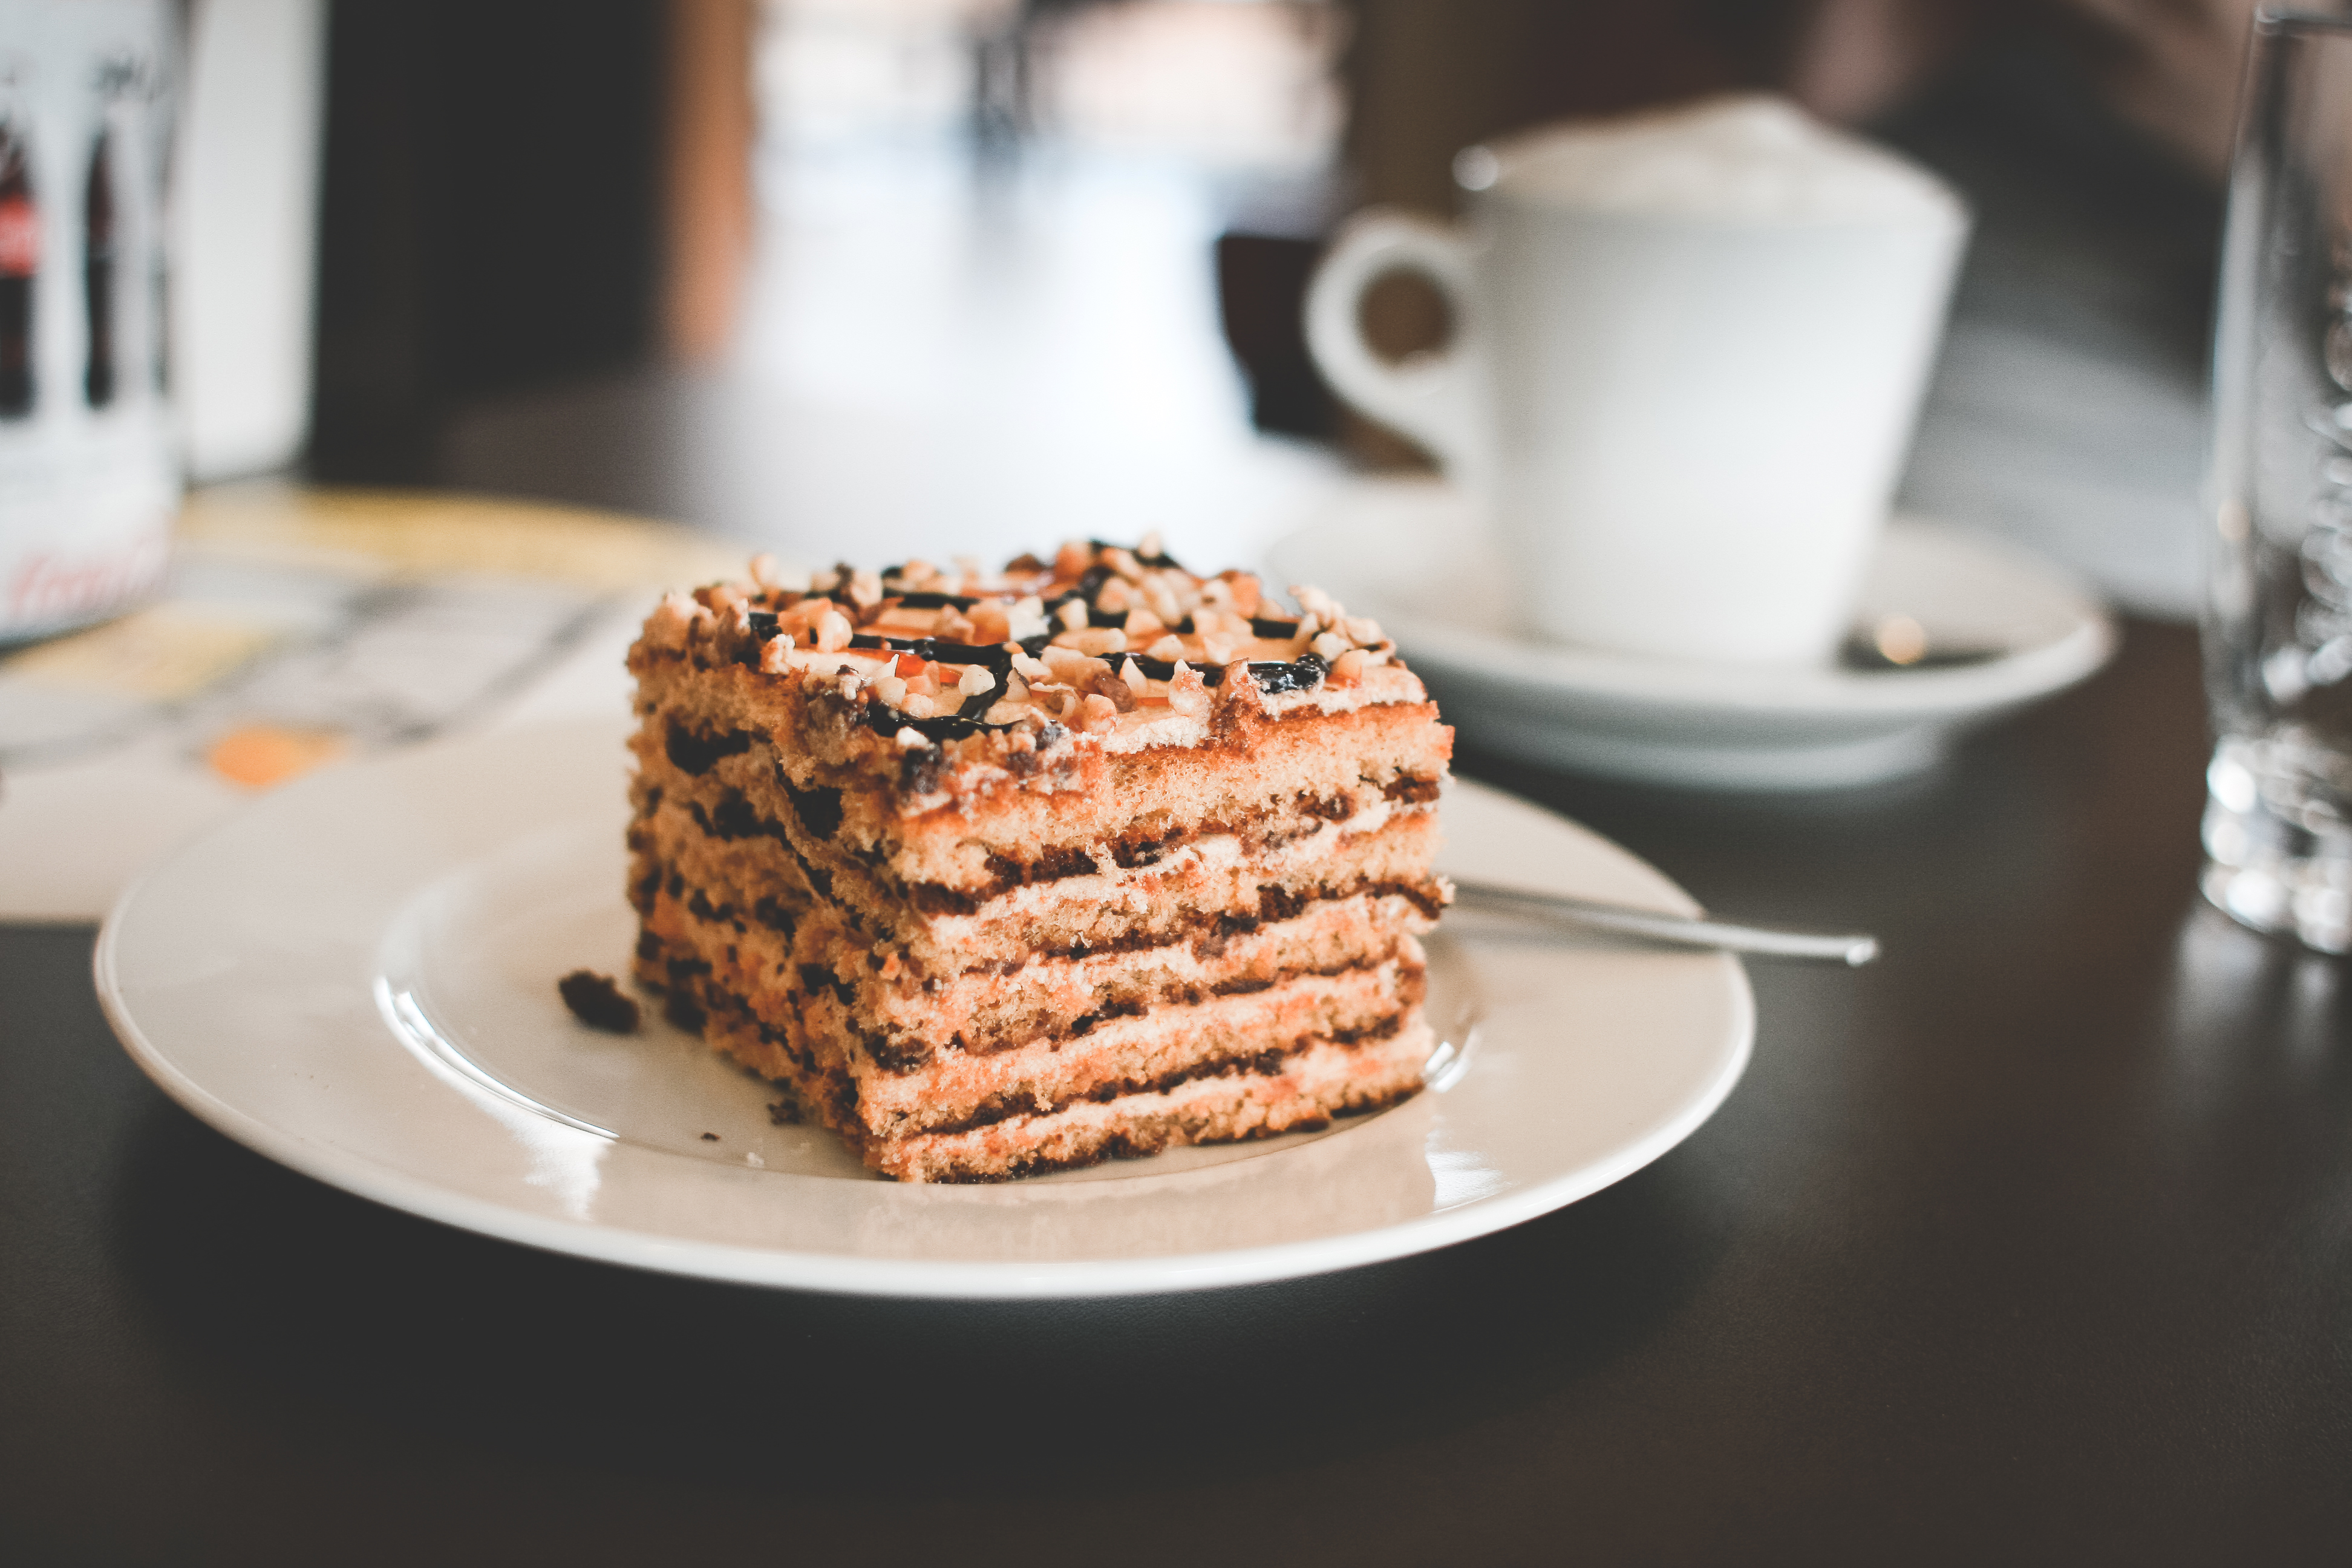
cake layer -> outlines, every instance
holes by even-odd
[[[1211,995],[1247,994],[1303,974],[1328,974],[1385,963],[1398,954],[1406,933],[1429,925],[1420,910],[1401,896],[1364,894],[1309,903],[1287,920],[1158,946],[1070,956],[1044,955],[925,979],[876,960],[876,949],[835,921],[805,912],[786,929],[746,920],[706,903],[658,892],[644,921],[652,946],[640,950],[647,978],[662,983],[672,962],[705,963],[743,988],[782,993],[802,1016],[828,1029],[850,1029],[883,1068],[901,1071],[929,1059],[938,1046],[981,1055],[1039,1040],[1058,1040],[1161,1005],[1196,1004]]]
[[[1109,867],[1008,889],[968,913],[922,910],[893,898],[886,878],[869,870],[828,872],[798,855],[793,827],[762,821],[737,804],[705,809],[700,800],[665,795],[633,831],[647,860],[640,869],[640,908],[652,893],[641,884],[656,865],[731,917],[754,921],[764,901],[781,910],[824,902],[886,963],[894,955],[918,982],[1025,960],[1035,953],[1068,954],[1105,948],[1132,950],[1232,932],[1287,916],[1315,900],[1371,893],[1406,898],[1433,919],[1446,894],[1428,868],[1439,834],[1433,809],[1384,803],[1349,823],[1324,823],[1286,842],[1256,846],[1232,835],[1198,836],[1147,867]]]
[[[899,771],[831,760],[807,742],[829,728],[807,699],[737,666],[699,670],[675,660],[641,676],[639,762],[642,778],[674,792],[688,778],[712,778],[741,794],[764,822],[789,822],[811,863],[825,868],[886,865],[905,888],[983,899],[1013,880],[1032,880],[1080,858],[1110,865],[1144,861],[1205,824],[1229,831],[1287,831],[1295,824],[1345,819],[1383,801],[1423,805],[1435,799],[1451,745],[1427,702],[1391,702],[1335,710],[1298,700],[1271,714],[1237,673],[1234,724],[1193,744],[1129,752],[1074,752],[1066,779],[1049,766],[1024,781],[1004,770],[933,805],[907,799]]]
[[[1192,1058],[1155,1077],[1098,1078],[1089,1094],[1062,1098],[1037,1096],[979,1106],[959,1124],[877,1132],[858,1113],[859,1087],[844,1073],[813,1068],[720,987],[698,975],[685,983],[706,1015],[705,1037],[752,1069],[790,1087],[805,1111],[846,1137],[869,1165],[900,1180],[950,1181],[994,1180],[1092,1163],[1106,1158],[1147,1155],[1178,1143],[1220,1142],[1321,1129],[1333,1118],[1381,1109],[1415,1092],[1434,1041],[1416,1012],[1408,1012],[1379,1037],[1343,1041],[1309,1036],[1244,1056]]]
[[[814,892],[892,925],[919,918],[1001,913],[1001,899],[1019,904],[1024,889],[1049,889],[1051,895],[1095,896],[1108,887],[1147,883],[1184,860],[1186,850],[1201,850],[1200,858],[1234,859],[1272,871],[1305,867],[1353,838],[1402,821],[1432,822],[1434,805],[1362,792],[1224,818],[1206,818],[1162,826],[1147,847],[1085,840],[1047,846],[1027,863],[1003,865],[989,881],[966,890],[904,879],[900,861],[880,855],[852,857],[815,837],[767,771],[749,765],[737,776],[678,777],[656,768],[642,781],[641,807],[685,814],[706,837],[726,840],[764,838],[784,847],[800,865],[803,879]],[[1059,886],[1080,878],[1097,879],[1070,888]]]
[[[702,930],[698,946],[667,941],[640,955],[640,973],[661,985],[690,984],[730,996],[767,1040],[812,1072],[845,1072],[858,1090],[858,1120],[872,1133],[958,1123],[995,1105],[1054,1102],[1095,1093],[1104,1082],[1159,1079],[1192,1063],[1254,1058],[1312,1036],[1350,1040],[1389,1033],[1425,994],[1425,962],[1417,943],[1403,936],[1385,956],[1322,972],[1303,971],[1239,989],[1087,1014],[1077,1027],[969,1047],[958,1037],[938,1036],[910,1050],[896,1049],[863,1030],[858,1014],[826,989],[803,990],[799,974],[753,965],[737,944],[718,945],[723,932]]]
[[[1417,1021],[1391,1039],[1360,1049],[1328,1043],[1299,1053],[1279,1073],[1194,1079],[1165,1090],[1147,1089],[1102,1102],[1086,1101],[1053,1113],[1025,1116],[961,1132],[916,1135],[888,1148],[880,1168],[902,1180],[969,1181],[1028,1175],[1115,1158],[1144,1157],[1181,1144],[1223,1142],[1324,1129],[1336,1118],[1363,1114],[1391,1106],[1417,1092],[1433,1041],[1427,1026]]]

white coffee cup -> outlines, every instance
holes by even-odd
[[[1933,175],[1770,98],[1739,96],[1623,120],[1561,125],[1465,152],[1454,166],[1470,203],[1460,229],[1374,209],[1345,226],[1307,296],[1307,338],[1320,369],[1343,398],[1428,447],[1450,477],[1485,500],[1528,630],[1554,639],[1641,655],[1733,662],[1816,663],[1833,656],[1906,455],[1969,223],[1963,204]],[[1426,274],[1448,302],[1454,328],[1444,349],[1398,363],[1375,354],[1360,333],[1361,295],[1374,280],[1397,269]]]

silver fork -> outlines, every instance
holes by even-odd
[[[1879,943],[1872,935],[1800,932],[1661,913],[1619,905],[1454,879],[1457,905],[1539,919],[1674,944],[1779,957],[1834,961],[1856,967],[1872,962],[1879,955]]]

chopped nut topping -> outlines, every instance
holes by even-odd
[[[970,641],[978,646],[998,645],[1012,639],[1011,618],[1006,606],[994,602],[984,602],[973,606],[970,614]]]
[[[646,625],[646,647],[677,647],[698,661],[747,660],[772,676],[802,675],[836,687],[844,699],[914,720],[984,710],[1001,745],[1033,745],[1061,724],[1081,733],[1099,732],[1138,709],[1206,720],[1218,700],[1205,679],[1243,660],[1321,658],[1325,684],[1339,689],[1364,686],[1373,669],[1395,662],[1393,649],[1376,619],[1349,616],[1328,593],[1297,587],[1297,619],[1286,637],[1260,636],[1259,617],[1290,618],[1251,574],[1232,571],[1206,580],[1160,561],[1165,546],[1153,535],[1133,551],[1075,541],[1062,546],[1052,563],[1024,555],[992,576],[972,559],[958,556],[950,572],[913,558],[884,577],[842,563],[820,574],[795,574],[762,552],[745,580],[668,596]],[[858,642],[920,641],[1003,652],[992,664],[930,661],[911,649],[856,647]],[[973,602],[908,604],[929,594]],[[1092,605],[1076,595],[1077,585],[1091,578]],[[1145,672],[1145,665],[1171,671],[1164,681]],[[751,632],[754,611],[770,632]],[[1049,614],[1046,596],[1063,600]]]
[[[1160,533],[1155,530],[1146,532],[1139,542],[1135,553],[1141,558],[1159,558],[1165,554]]]
[[[921,732],[911,726],[903,726],[897,732],[895,738],[897,744],[903,748],[911,749],[920,747],[928,743]]]
[[[1121,653],[1127,650],[1126,634],[1117,627],[1087,627],[1064,632],[1056,636],[1049,646],[1073,649],[1090,656]]]
[[[646,637],[656,647],[682,648],[687,645],[690,627],[696,616],[705,613],[698,603],[686,594],[674,592],[667,594],[647,623]]]
[[[1235,611],[1209,613],[1214,629],[1229,640],[1238,643],[1253,639],[1255,631],[1248,617]],[[1202,624],[1200,616],[1195,616],[1195,625],[1198,628]]]
[[[1169,704],[1172,710],[1188,717],[1197,718],[1205,717],[1210,710],[1211,701],[1207,689],[1199,673],[1189,665],[1179,659],[1169,681]]]
[[[1006,640],[1020,640],[1045,633],[1049,626],[1040,597],[1033,595],[1015,602],[1009,609]]]
[[[1139,703],[1139,693],[1117,674],[1106,666],[1091,683],[1090,693],[1109,700],[1118,712],[1132,711]]]
[[[1108,673],[1108,664],[1076,650],[1056,645],[1048,645],[1045,657],[1050,678],[1075,686],[1083,687],[1090,684],[1098,673]]]

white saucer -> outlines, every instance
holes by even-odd
[[[1889,525],[1865,584],[1857,619],[1864,625],[1899,612],[1918,620],[1935,644],[2002,650],[1983,663],[1910,670],[1736,667],[1635,658],[1523,638],[1511,630],[1507,576],[1464,499],[1437,480],[1379,480],[1358,484],[1318,521],[1281,542],[1267,554],[1276,582],[1314,583],[1385,626],[1467,742],[1541,763],[1618,777],[1706,787],[1793,789],[1851,785],[1899,776],[1932,765],[1954,734],[2084,679],[2110,656],[2116,634],[2105,610],[2049,565],[2011,549],[1910,518]]]
[[[574,967],[624,973],[635,927],[623,898],[624,755],[618,729],[599,724],[520,731],[394,754],[289,784],[155,866],[123,897],[102,929],[96,963],[99,994],[132,1058],[175,1100],[224,1133],[299,1171],[383,1204],[494,1237],[650,1269],[777,1286],[917,1296],[1038,1297],[1190,1289],[1310,1274],[1421,1251],[1499,1229],[1585,1196],[1653,1161],[1704,1123],[1737,1081],[1751,1049],[1754,1005],[1744,971],[1728,956],[1607,946],[1453,914],[1433,942],[1431,1016],[1458,1051],[1434,1058],[1431,1089],[1400,1108],[1318,1135],[1192,1150],[992,1187],[900,1186],[873,1178],[826,1132],[770,1123],[773,1090],[658,1021],[635,1038],[596,1035],[569,1018],[554,982]],[[1445,799],[1449,868],[1522,885],[1688,911],[1692,901],[1654,869],[1587,831],[1505,795],[1464,784]]]

